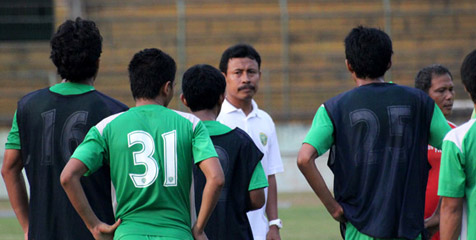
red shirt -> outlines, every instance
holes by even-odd
[[[428,146],[428,160],[431,166],[431,168],[429,171],[427,187],[426,191],[425,206],[425,210],[424,217],[425,219],[429,217],[433,214],[436,209],[439,200],[439,196],[437,195],[439,174],[440,169],[441,151],[429,145]],[[440,240],[438,231],[432,238],[432,240]],[[452,123],[447,121],[451,128],[455,128],[457,126]]]

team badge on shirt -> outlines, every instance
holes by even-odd
[[[266,134],[262,132],[260,132],[260,139],[263,146],[266,146],[268,138]]]

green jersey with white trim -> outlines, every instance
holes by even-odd
[[[194,209],[191,205],[190,196],[193,164],[217,155],[205,126],[194,115],[171,110],[159,105],[145,105],[129,109],[129,111],[111,116],[102,121],[90,130],[84,141],[73,154],[72,158],[77,158],[85,164],[89,170],[85,175],[90,174],[104,164],[109,164],[111,173],[111,179],[115,190],[116,210],[116,219],[122,219],[122,223],[115,232],[115,238],[130,234],[140,234],[153,235],[183,239],[192,239],[191,228],[191,213]]]
[[[439,196],[458,198],[465,198],[467,206],[467,218],[463,218],[461,239],[476,239],[476,162],[474,156],[476,156],[476,119],[472,119],[466,123],[450,131],[446,136],[443,143],[439,180],[438,191]],[[467,220],[467,223],[463,222]],[[467,228],[465,233],[465,228]],[[463,236],[468,236],[465,238]]]

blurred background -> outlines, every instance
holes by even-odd
[[[103,37],[103,49],[99,72],[95,85],[97,89],[120,100],[130,106],[134,104],[129,88],[127,66],[134,53],[142,49],[152,47],[159,48],[168,53],[175,59],[178,65],[176,95],[169,107],[185,111],[178,98],[182,73],[190,66],[200,63],[206,63],[217,67],[222,53],[229,46],[241,42],[252,44],[262,56],[262,78],[256,99],[260,107],[269,113],[275,120],[286,172],[278,175],[279,191],[309,191],[294,163],[297,152],[318,107],[327,99],[355,86],[344,66],[344,38],[353,27],[360,25],[380,28],[392,37],[394,50],[393,65],[384,79],[403,85],[413,86],[413,79],[420,68],[437,62],[448,67],[454,76],[456,96],[455,110],[451,120],[457,123],[464,122],[470,115],[472,104],[468,103],[459,76],[459,68],[464,56],[476,47],[476,2],[472,0],[424,0],[420,1],[402,0],[245,0],[238,1],[224,0],[93,0],[0,0],[0,147],[2,151],[18,100],[28,92],[49,86],[61,81],[49,57],[50,52],[49,39],[58,26],[67,19],[73,19],[78,16],[96,21]],[[0,189],[0,198],[7,196]],[[317,162],[325,166],[325,160]]]
[[[269,113],[275,120],[285,169],[284,173],[277,175],[278,190],[282,193],[311,191],[294,163],[298,150],[318,107],[327,99],[355,86],[344,66],[344,38],[352,28],[359,25],[380,28],[390,35],[393,41],[394,54],[392,67],[385,77],[386,81],[413,87],[413,78],[421,67],[436,63],[445,65],[453,74],[457,101],[451,120],[460,124],[470,117],[472,106],[461,84],[459,69],[465,55],[476,48],[476,2],[472,0],[244,0],[237,1],[227,0],[9,0],[0,0],[0,164],[3,160],[4,144],[18,100],[28,92],[53,85],[61,80],[49,58],[50,51],[49,40],[56,27],[66,20],[79,16],[96,22],[103,37],[103,50],[99,72],[95,85],[97,89],[131,106],[134,104],[129,88],[127,66],[134,53],[145,48],[159,48],[168,53],[176,60],[178,65],[176,95],[169,107],[185,111],[178,98],[182,73],[190,66],[200,63],[206,63],[217,67],[222,53],[229,46],[242,42],[252,44],[262,56],[262,77],[256,100],[261,108]],[[326,156],[317,161],[328,182],[332,187],[332,175],[326,166]],[[4,184],[0,181],[0,198],[7,199]]]

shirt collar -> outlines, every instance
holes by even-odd
[[[225,98],[225,99],[222,105],[221,112],[225,113],[224,114],[233,112],[238,111],[243,113],[243,111],[241,109],[237,108],[234,106]],[[247,118],[254,117],[259,117],[258,112],[258,106],[256,102],[252,99],[252,110],[247,117]]]
[[[50,91],[63,95],[74,95],[81,94],[95,90],[93,86],[85,84],[70,82],[63,82],[50,87]]]
[[[222,135],[231,131],[232,129],[229,127],[217,121],[202,121],[203,123],[206,127],[210,135],[211,136]]]

